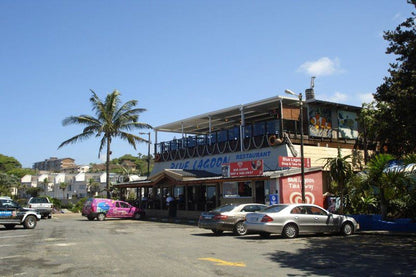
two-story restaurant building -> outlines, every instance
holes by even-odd
[[[322,167],[325,162],[325,158],[336,157],[339,147],[344,155],[351,155],[354,150],[359,150],[357,117],[361,109],[357,107],[314,99],[314,90],[309,88],[306,92],[306,100],[302,101],[303,111],[303,120],[300,119],[300,99],[296,98],[278,96],[207,113],[155,127],[154,155],[155,161],[152,172],[147,181],[119,184],[120,188],[137,188],[137,195],[150,214],[164,211],[166,207],[165,200],[168,194],[174,196],[177,202],[178,216],[194,215],[222,204],[229,203],[255,202],[260,203],[285,203],[302,202],[302,174],[304,177],[304,195],[306,202],[324,206],[324,197],[329,181]],[[173,140],[158,142],[158,135],[162,132],[172,133]],[[300,167],[301,141],[304,152],[304,175]],[[301,128],[304,136],[301,140]]]

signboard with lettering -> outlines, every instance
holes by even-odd
[[[279,156],[278,163],[280,168],[281,167],[286,167],[293,168],[291,167],[300,168],[301,166],[301,158],[299,157],[291,157]],[[311,166],[311,159],[309,158],[304,158],[304,168],[310,168]]]
[[[283,203],[302,203],[301,184],[301,174],[284,177],[280,178],[280,189]],[[320,170],[319,172],[309,173],[305,174],[305,197],[306,203],[319,205],[319,206],[323,207],[323,198],[322,177],[322,173]]]
[[[226,165],[223,165],[223,177],[225,174],[225,169],[228,165],[228,172],[227,172],[229,177],[253,176],[255,176],[263,175],[263,160],[253,160],[251,161],[242,161],[238,162],[230,163]]]

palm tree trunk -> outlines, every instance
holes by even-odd
[[[111,154],[110,147],[110,137],[107,137],[107,146],[106,163],[106,182],[107,198],[109,199],[111,198],[110,191],[110,155]]]
[[[387,216],[387,208],[386,204],[387,200],[386,202],[384,194],[384,189],[382,188],[380,188],[380,208],[382,220],[385,220]]]

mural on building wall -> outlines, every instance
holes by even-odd
[[[318,107],[310,106],[309,109],[309,136],[316,137],[331,138],[332,136],[331,112],[331,110],[327,108]]]
[[[339,111],[338,113],[339,135],[342,138],[354,139],[358,138],[358,132],[357,115],[356,113],[345,111]]]

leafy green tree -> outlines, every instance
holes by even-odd
[[[149,124],[138,122],[139,114],[146,110],[141,108],[136,108],[137,100],[131,100],[121,105],[120,92],[115,90],[107,95],[103,102],[92,89],[92,95],[90,101],[92,105],[92,110],[95,111],[95,116],[85,115],[67,117],[63,121],[64,126],[76,124],[85,126],[83,132],[61,143],[58,148],[60,148],[65,145],[85,140],[93,136],[101,138],[99,150],[99,156],[103,149],[106,148],[106,182],[107,198],[111,198],[110,191],[110,177],[109,179],[110,167],[111,143],[114,138],[119,138],[126,141],[136,149],[136,143],[147,142],[143,138],[128,132],[135,129],[148,129],[152,128]]]
[[[25,176],[26,175],[34,175],[36,174],[35,170],[27,168],[15,168],[8,171],[7,172],[7,173],[15,176],[19,178],[21,178]]]
[[[351,163],[347,160],[351,158],[351,155],[349,155],[342,157],[341,150],[339,147],[337,157],[331,158],[325,158],[326,161],[324,167],[325,168],[329,169],[329,174],[341,199],[340,204],[340,213],[343,214],[344,212],[344,197],[346,190],[346,184],[351,177],[353,173],[353,169]]]
[[[40,192],[41,192],[44,190],[40,187],[31,187],[26,189],[26,193],[32,197],[36,197],[39,196]]]
[[[416,30],[415,20],[416,16],[412,11],[412,16],[399,25],[395,30],[385,32],[384,37],[389,43],[386,53],[395,55],[396,59],[396,63],[391,63],[389,71],[390,76],[384,78],[384,83],[378,87],[374,97],[377,102],[376,106],[377,110],[375,118],[377,122],[378,134],[377,139],[386,147],[381,149],[397,156],[416,152],[416,121],[414,118],[414,112],[416,109]],[[416,0],[408,0],[408,3],[416,7]]]
[[[18,162],[15,158],[7,156],[0,154],[0,172],[7,172],[14,169],[19,168],[23,167],[22,166],[19,161]]]
[[[20,185],[20,181],[16,176],[5,173],[0,173],[0,194],[3,195],[10,195],[12,187],[16,187]]]

